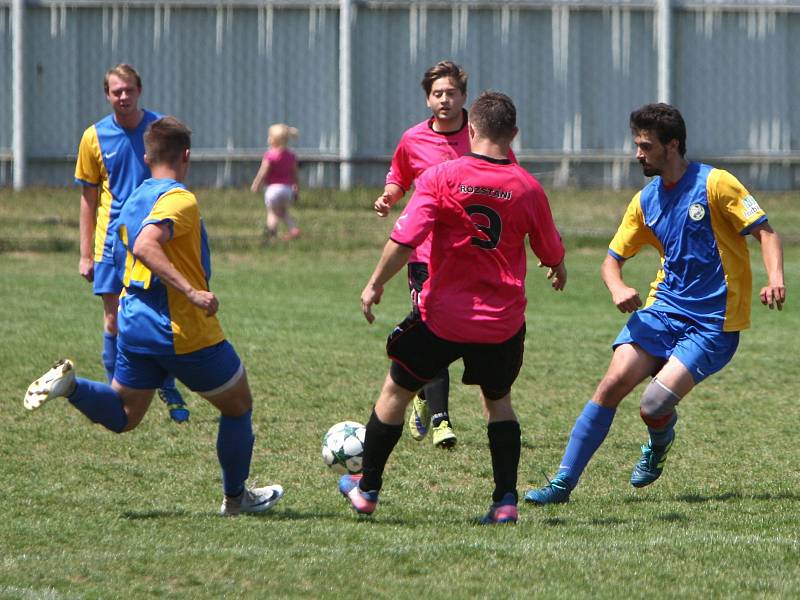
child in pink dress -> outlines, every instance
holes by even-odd
[[[290,240],[300,236],[300,230],[289,214],[289,207],[298,196],[298,168],[296,156],[288,147],[289,138],[297,138],[299,130],[284,124],[274,124],[269,127],[268,134],[269,149],[265,152],[259,169],[251,185],[251,192],[258,192],[262,185],[266,186],[264,195],[267,214],[266,219],[266,233],[268,240],[276,236],[279,222],[283,221],[288,229],[284,239]]]

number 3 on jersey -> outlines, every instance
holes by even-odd
[[[472,237],[471,240],[472,245],[485,249],[495,249],[499,243],[502,231],[502,221],[499,214],[491,208],[483,205],[471,205],[465,207],[465,211],[471,216],[474,226],[482,235]]]

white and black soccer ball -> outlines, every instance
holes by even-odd
[[[343,421],[332,426],[324,435],[321,452],[323,460],[330,469],[340,474],[356,474],[361,472],[362,468],[363,449],[366,431],[365,427],[359,423],[351,421]]]

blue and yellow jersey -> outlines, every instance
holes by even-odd
[[[95,233],[94,262],[113,262],[114,224],[122,205],[139,184],[150,176],[150,171],[144,161],[144,146],[143,135],[148,125],[163,115],[145,110],[143,119],[135,130],[128,130],[117,124],[113,114],[102,119],[85,130],[80,143],[75,171],[75,181],[83,185],[99,188]]]
[[[692,161],[684,175],[673,188],[666,189],[660,177],[656,177],[640,192],[634,196],[609,247],[609,254],[620,261],[631,258],[645,245],[655,246],[661,257],[661,267],[651,287],[645,306],[654,306],[665,312],[684,316],[716,330],[737,331],[748,328],[750,323],[752,281],[746,235],[756,226],[766,221],[767,217],[754,198],[735,177],[726,171]]]
[[[146,179],[125,202],[118,219],[115,255],[117,270],[124,284],[118,315],[119,345],[130,352],[160,355],[185,354],[214,345],[224,340],[224,335],[216,316],[208,317],[205,311],[191,304],[183,294],[165,284],[142,263],[133,256],[132,249],[141,230],[148,224],[169,223],[172,238],[162,247],[174,267],[181,272],[195,289],[207,290],[211,273],[208,241],[195,196],[180,183],[171,179]]]

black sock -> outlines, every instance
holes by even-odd
[[[436,374],[434,378],[426,385],[420,393],[420,397],[426,400],[429,408],[429,412],[432,416],[432,425],[435,427],[445,420],[450,421],[448,411],[449,389],[449,373],[446,367]]]
[[[500,501],[506,493],[513,492],[515,499],[518,498],[517,489],[517,477],[521,448],[521,431],[518,421],[502,421],[489,423],[487,429],[492,462],[495,489],[492,497],[494,502]]]
[[[362,491],[379,491],[382,486],[382,474],[389,457],[402,434],[403,425],[392,425],[381,422],[373,410],[366,427],[366,436],[364,445],[363,468],[363,476],[359,486]]]

